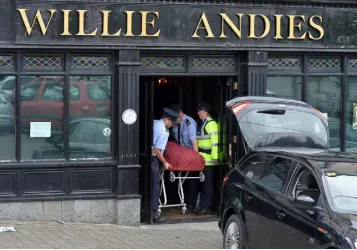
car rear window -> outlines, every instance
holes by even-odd
[[[89,85],[88,86],[88,96],[89,100],[96,101],[106,101],[110,99],[110,96],[107,89],[103,86],[95,84],[91,84]]]
[[[274,133],[292,133],[301,132],[312,135],[321,139],[327,142],[327,130],[321,120],[316,116],[310,113],[294,110],[280,110],[261,109],[257,110],[254,110],[248,113],[244,116],[240,122],[244,125],[246,130],[248,126],[251,131],[257,134]]]

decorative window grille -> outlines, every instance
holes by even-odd
[[[222,58],[214,57],[193,57],[192,66],[194,68],[199,69],[220,68],[224,68],[231,69],[236,67],[236,62],[234,57],[220,57]]]
[[[279,57],[270,57],[272,58],[268,58],[268,69],[280,70],[291,69],[301,69],[301,59],[297,57],[285,57],[287,58]]]
[[[0,69],[10,69],[14,68],[14,57],[10,55],[0,55]]]
[[[23,61],[23,68],[28,69],[61,69],[62,67],[62,57],[60,56],[24,56]]]
[[[308,67],[312,69],[340,69],[340,59],[338,58],[309,58],[308,61]]]
[[[71,57],[70,66],[72,68],[80,69],[89,68],[109,68],[109,57],[107,56],[73,56]]]
[[[173,57],[167,56],[145,56],[141,58],[141,67],[144,68],[165,68],[169,69],[180,68],[184,68],[184,57],[176,57],[178,56]]]
[[[351,70],[357,70],[357,58],[352,58],[348,59],[348,68]]]

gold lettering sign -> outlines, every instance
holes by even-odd
[[[227,25],[239,39],[259,39],[266,38],[272,31],[272,25],[274,25],[275,31],[273,39],[278,40],[288,39],[303,40],[307,38],[314,40],[319,40],[323,38],[324,34],[324,30],[322,26],[322,17],[316,15],[309,18],[308,25],[308,29],[301,34],[302,30],[302,25],[305,21],[306,17],[302,15],[274,15],[274,20],[270,20],[266,15],[260,14],[251,14],[235,13],[236,19],[235,21],[225,13],[218,13],[221,20],[221,31],[220,35],[213,33],[211,26],[211,22],[204,12],[200,18],[196,26],[196,28],[191,38],[201,38],[198,33],[199,29],[203,29],[206,33],[205,38],[214,38],[218,35],[219,38],[226,38],[228,37],[225,32],[225,28]],[[288,36],[284,38],[282,34],[282,20],[285,19],[288,23]],[[245,37],[242,34],[242,22],[247,22],[249,28]],[[316,37],[310,32],[315,29],[320,35]],[[262,34],[257,34],[257,29],[261,30]],[[259,18],[261,22],[257,25]],[[238,22],[238,25],[234,24]]]
[[[147,34],[147,24],[150,24],[154,29],[154,19],[150,22],[147,21],[147,15],[150,14],[154,14],[157,19],[159,15],[157,11],[153,12],[145,11],[140,11],[142,19],[141,30],[141,34],[138,36],[143,37],[158,37],[160,33],[160,28],[155,34],[151,35]]]
[[[214,36],[212,32],[211,28],[209,24],[205,13],[204,12],[201,16],[194,33],[191,37],[195,38],[199,38],[200,37],[197,33],[198,29],[205,29],[207,34],[206,37],[209,38],[214,38]],[[201,22],[203,25],[203,27],[201,27]]]
[[[102,30],[103,30],[101,35],[99,36],[109,36],[107,37],[114,36],[120,36],[121,32],[121,29],[119,29],[116,33],[111,35],[108,30],[109,28],[109,15],[112,11],[105,10],[100,12],[102,12],[102,21],[103,19],[102,26]]]
[[[29,18],[28,20],[27,13],[28,9],[18,9],[19,12],[21,16],[24,26],[25,26],[27,35],[31,35],[35,22],[37,21],[42,33],[42,35],[45,35],[53,17],[57,10],[51,9],[46,10],[50,13],[50,17],[48,21],[46,26],[43,20],[42,15],[40,10],[37,10],[37,11],[34,18],[33,17],[32,25],[30,25]]]
[[[28,9],[22,8],[17,9],[25,30],[25,34],[29,36],[33,35],[35,29],[39,29],[43,37],[46,36],[49,29],[58,26],[57,22],[61,19],[61,36],[88,36],[92,37],[97,36],[104,37],[159,37],[162,33],[160,28],[157,23],[159,19],[159,11],[131,10],[127,10],[122,13],[113,12],[112,10],[94,10],[98,13],[82,9],[76,10],[64,9],[60,10],[52,9],[38,9],[30,14]],[[256,13],[217,13],[217,16],[208,15],[203,11],[195,23],[189,23],[188,29],[192,29],[191,38],[196,39],[214,38],[219,39],[225,39],[233,37],[237,39],[261,39],[288,40],[301,40],[310,39],[316,41],[320,40],[324,37],[323,20],[321,16],[289,15],[276,14],[271,17],[267,15]],[[112,22],[111,20],[119,20],[123,21],[122,26]],[[75,23],[78,25],[70,25],[70,21]],[[93,15],[97,20],[92,22]],[[77,26],[79,30],[72,30]],[[97,19],[99,13],[101,18]],[[284,34],[285,29],[288,34]]]

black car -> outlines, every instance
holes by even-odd
[[[227,102],[227,106],[236,116],[240,129],[241,139],[247,153],[228,174],[223,182],[218,224],[223,234],[223,248],[293,248],[297,249],[318,248],[357,248],[357,157],[344,153],[329,151],[328,146],[328,133],[327,120],[315,109],[303,102],[279,98],[257,97],[237,98]]]

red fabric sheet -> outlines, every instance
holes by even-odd
[[[173,142],[169,141],[168,140],[166,148],[164,152],[164,156],[167,162],[171,164],[173,168],[168,170],[173,171],[185,171],[196,172],[203,171],[205,166],[205,162],[203,157],[198,153],[192,150]]]

